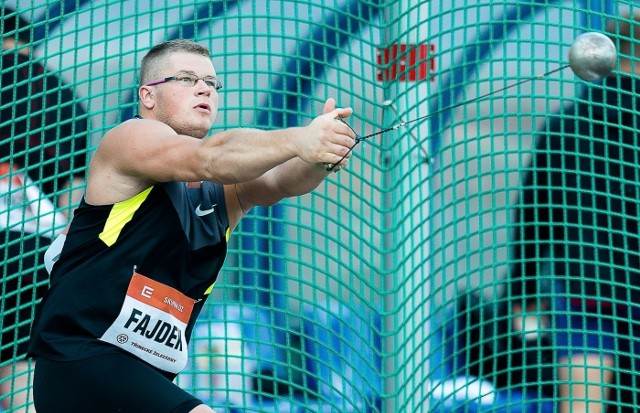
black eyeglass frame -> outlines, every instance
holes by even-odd
[[[207,86],[212,90],[218,91],[222,89],[223,86],[221,81],[216,78],[212,76],[199,77],[191,73],[187,73],[181,72],[173,76],[167,77],[146,82],[143,86],[152,86],[172,81],[177,81],[184,84],[186,86],[192,87],[196,85],[199,80],[204,81]],[[184,82],[184,79],[188,79],[191,81],[191,85]],[[180,76],[185,76],[185,78],[180,78]]]

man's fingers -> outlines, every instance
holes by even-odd
[[[335,99],[331,98],[330,98],[325,102],[323,110],[323,114],[327,114],[335,110],[336,104]]]
[[[356,139],[357,135],[355,131],[349,124],[340,118],[336,118],[336,122],[339,128],[333,130],[339,135],[347,136],[346,140],[342,144],[350,147],[353,143],[352,141]]]
[[[352,108],[335,108],[336,103],[334,99],[330,98],[325,101],[323,111],[323,115],[315,119],[310,127],[319,133],[318,140],[307,149],[314,147],[315,154],[308,153],[308,157],[301,154],[301,158],[313,162],[321,161],[329,169],[333,170],[330,166],[341,167],[346,166],[352,154],[351,150],[357,143],[357,134],[349,124],[342,119],[349,117],[353,112]],[[318,161],[311,161],[311,157],[315,157]]]
[[[349,117],[353,113],[353,109],[349,107],[345,108],[334,108],[332,111],[328,112],[332,118],[339,118],[343,119]],[[325,105],[325,109],[327,107],[326,103]],[[334,104],[335,106],[335,101]]]

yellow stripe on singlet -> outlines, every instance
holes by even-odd
[[[112,246],[117,240],[124,226],[129,222],[130,222],[134,214],[139,208],[154,187],[151,187],[135,196],[127,200],[114,204],[106,221],[103,231],[100,233],[99,238],[108,246]]]

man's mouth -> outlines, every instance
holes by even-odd
[[[211,112],[211,108],[209,104],[203,103],[197,105],[193,108],[197,109],[202,110],[209,112]]]

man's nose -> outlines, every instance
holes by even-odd
[[[203,79],[198,79],[195,86],[198,94],[203,94],[210,95],[211,93],[211,88],[207,85]]]

